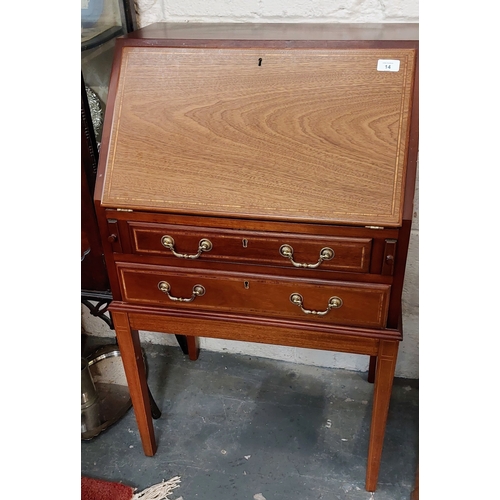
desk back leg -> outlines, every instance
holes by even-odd
[[[192,336],[186,336],[189,359],[194,361],[198,359],[200,350],[199,347],[199,341],[198,337]]]
[[[368,375],[368,379],[367,379],[369,383],[374,383],[375,379],[375,375],[377,358],[376,356],[370,356],[369,366]]]
[[[366,490],[373,493],[376,489],[379,471],[388,412],[399,345],[399,341],[392,341],[380,340],[377,359],[372,412],[366,481]]]
[[[154,432],[150,401],[149,389],[147,384],[146,373],[140,342],[138,331],[130,328],[128,314],[123,312],[112,312],[115,329],[118,343],[134,411],[138,426],[144,452],[146,456],[153,456],[157,449]]]

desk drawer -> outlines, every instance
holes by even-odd
[[[234,262],[277,265],[293,268],[310,268],[365,273],[369,271],[372,242],[371,238],[338,237],[310,235],[304,236],[300,234],[216,229],[162,224],[129,222],[132,252],[147,255],[159,255],[173,259],[224,260]]]
[[[188,270],[181,268],[118,263],[117,268],[121,284],[123,300],[131,303],[176,308],[184,308],[194,311],[205,311],[287,318],[298,320],[322,322],[343,325],[378,328],[385,327],[391,285],[342,282],[322,280],[299,280],[295,278],[238,272],[228,272],[199,270]]]

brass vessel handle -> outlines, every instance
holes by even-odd
[[[325,247],[320,250],[320,255],[318,261],[314,264],[298,263],[293,260],[293,250],[292,245],[284,244],[280,247],[279,251],[282,256],[289,259],[294,266],[300,268],[311,268],[309,269],[317,268],[323,261],[330,260],[334,257],[335,253],[330,247]]]
[[[294,293],[290,295],[290,300],[294,305],[298,305],[305,314],[310,314],[320,316],[324,316],[332,309],[341,307],[343,303],[342,299],[336,296],[331,297],[329,300],[327,309],[324,311],[318,311],[305,309],[303,306],[303,297],[298,293]]]
[[[170,300],[174,301],[183,302],[192,302],[197,297],[205,295],[205,288],[201,285],[197,285],[193,286],[193,290],[191,298],[183,298],[175,297],[170,294],[170,289],[171,287],[169,283],[165,281],[160,281],[158,284],[158,289],[162,292],[166,294]]]
[[[170,250],[175,256],[179,258],[192,259],[198,259],[203,252],[207,252],[211,250],[213,246],[210,240],[204,238],[200,240],[198,250],[196,254],[184,254],[176,252],[174,248],[175,243],[174,238],[168,235],[164,235],[161,239],[161,242],[164,247]]]

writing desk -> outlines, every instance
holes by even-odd
[[[156,444],[138,330],[187,335],[190,359],[197,359],[199,336],[345,352],[371,356],[369,377],[375,383],[365,489],[375,491],[398,348],[402,335],[401,299],[413,209],[418,140],[418,48],[417,25],[275,24],[163,24],[157,23],[117,40],[94,199],[114,298],[110,306],[145,455],[154,456]]]

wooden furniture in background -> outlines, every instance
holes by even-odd
[[[117,37],[135,31],[137,26],[134,0],[106,0],[102,3],[89,3],[86,12],[82,6],[81,57],[81,236],[82,241],[81,262],[81,301],[93,316],[98,317],[114,330],[112,318],[106,312],[112,300],[112,291],[110,285],[94,207],[93,199],[99,154],[99,148],[102,135],[102,123],[93,115],[88,98],[87,89],[94,93],[93,97],[99,101],[103,119],[107,103],[109,80],[112,66],[114,45]],[[176,335],[177,340],[183,352],[188,353],[186,336]],[[94,123],[100,123],[99,127],[94,127]]]
[[[376,489],[398,348],[402,335],[401,299],[412,217],[418,140],[418,27],[414,25],[156,24],[119,39],[113,69],[96,187],[95,202],[114,300],[110,305],[145,454],[154,456],[156,446],[138,330],[187,335],[191,360],[198,357],[197,337],[211,337],[346,352],[370,356],[370,379],[375,379],[366,482],[368,492]]]
[[[114,44],[117,37],[137,28],[135,9],[133,0],[106,0],[102,2],[88,3],[85,9],[82,3],[81,30],[81,228],[82,242],[81,265],[81,300],[93,315],[101,318],[112,329],[112,322],[106,313],[108,307],[112,300],[112,295],[94,207],[93,198],[98,162],[102,128],[102,120],[107,102],[109,77],[111,72]],[[87,88],[96,102],[96,106],[90,109]],[[102,112],[101,120],[97,115]]]

